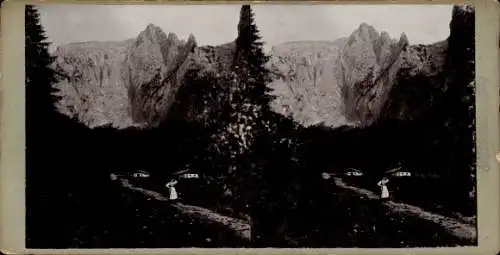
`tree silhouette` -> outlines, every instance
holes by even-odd
[[[95,211],[90,204],[95,206],[104,205],[103,184],[106,179],[100,178],[106,173],[92,160],[101,154],[95,149],[100,147],[93,142],[103,139],[97,139],[93,141],[88,128],[79,122],[61,114],[57,111],[54,105],[59,98],[53,95],[56,91],[54,84],[58,81],[51,66],[55,59],[48,52],[49,43],[40,21],[39,10],[34,6],[28,4],[25,8],[25,59],[26,129],[26,229],[26,243],[28,247],[36,247],[63,248],[76,245],[84,241],[79,237],[78,228],[84,225],[96,227],[103,224],[98,224]],[[92,182],[93,188],[89,190],[86,184]],[[88,160],[82,160],[82,155],[86,155]]]
[[[261,106],[263,111],[268,110],[270,101],[274,98],[267,93],[271,90],[267,86],[271,81],[270,72],[265,66],[269,60],[269,56],[264,53],[263,46],[259,32],[254,20],[254,15],[250,6],[251,5],[243,5],[240,12],[240,18],[238,26],[238,36],[236,40],[236,45],[237,51],[235,55],[235,60],[233,64],[233,68],[237,72],[239,77],[245,84],[244,88],[250,100],[257,105]]]
[[[296,139],[297,123],[273,112],[270,108],[270,103],[274,98],[270,93],[268,85],[271,81],[270,70],[266,67],[269,57],[264,52],[263,45],[259,31],[254,21],[254,16],[250,5],[243,5],[240,12],[240,20],[238,26],[238,36],[236,40],[236,51],[233,72],[237,74],[233,82],[234,86],[231,93],[234,105],[230,129],[234,137],[239,139],[239,155],[234,162],[236,167],[232,183],[236,187],[234,196],[236,197],[235,210],[242,211],[251,217],[254,246],[265,246],[284,238],[277,235],[276,228],[282,221],[284,217],[283,210],[290,205],[290,199],[297,198],[287,192],[294,181],[293,175],[296,165],[293,159],[297,143]]]
[[[54,94],[56,90],[53,85],[56,82],[55,73],[50,67],[55,58],[51,56],[48,51],[49,43],[46,36],[40,21],[38,10],[33,6],[27,5],[25,9],[25,62],[26,70],[25,80],[26,92],[26,102],[28,102],[26,109],[27,125],[30,129],[39,129],[41,124],[48,123],[47,118],[50,118],[54,112],[54,102],[58,99]]]
[[[55,60],[49,54],[48,50],[49,44],[46,40],[45,33],[40,23],[40,19],[38,11],[34,6],[27,5],[25,9],[25,81],[26,103],[26,172],[27,214],[27,228],[28,243],[32,244],[31,240],[41,244],[46,241],[43,235],[39,234],[40,230],[35,229],[35,225],[39,224],[48,205],[56,192],[47,189],[50,178],[48,173],[50,172],[51,150],[49,144],[57,142],[52,139],[54,133],[53,126],[56,116],[53,102],[57,99],[53,94],[56,90],[52,87],[56,80],[53,72],[50,67],[51,63]],[[60,237],[56,234],[52,236],[54,242],[58,242]]]

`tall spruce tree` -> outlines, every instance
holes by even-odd
[[[30,164],[41,164],[40,160],[48,158],[42,154],[49,153],[49,144],[53,144],[55,141],[51,140],[55,131],[54,128],[57,114],[55,110],[54,103],[57,99],[54,95],[55,90],[53,86],[56,81],[55,73],[50,66],[54,62],[54,57],[50,56],[48,49],[50,43],[46,41],[45,31],[40,23],[40,18],[37,8],[28,4],[25,8],[25,74],[26,118],[26,139],[28,170],[30,170]]]
[[[54,95],[56,91],[53,85],[56,81],[55,73],[50,65],[54,62],[55,58],[49,54],[48,48],[50,44],[47,40],[44,30],[40,22],[40,16],[36,7],[28,4],[25,8],[25,62],[26,124],[28,135],[33,131],[47,132],[49,128],[47,124],[53,123],[50,119],[54,117],[55,110],[54,103],[58,98]]]
[[[269,104],[272,99],[269,93],[268,83],[270,82],[270,73],[265,66],[269,59],[264,52],[262,39],[254,20],[254,15],[250,5],[242,5],[240,12],[240,19],[238,25],[238,36],[236,40],[236,52],[232,70],[235,75],[230,88],[231,114],[227,129],[233,145],[231,149],[230,159],[231,165],[229,169],[230,181],[233,185],[233,193],[238,202],[235,206],[235,210],[247,213],[254,201],[255,196],[247,184],[252,183],[256,185],[260,180],[259,165],[251,159],[255,149],[256,141],[262,138],[262,134],[267,133],[271,122],[269,118]]]
[[[476,213],[476,196],[475,192],[476,180],[476,117],[475,70],[475,27],[474,23],[475,15],[474,7],[471,5],[465,5],[465,11],[469,14],[464,14],[457,5],[453,9],[454,15],[462,15],[462,18],[453,18],[450,24],[450,31],[460,31],[451,34],[448,40],[449,48],[447,63],[447,67],[451,71],[448,95],[450,97],[445,109],[443,109],[445,115],[449,121],[449,125],[445,126],[445,134],[449,136],[448,159],[449,165],[452,166],[454,190],[459,201],[467,201],[465,204],[458,202],[455,206],[471,215]]]
[[[240,18],[238,26],[238,35],[236,42],[237,53],[235,54],[234,69],[237,72],[240,79],[244,84],[243,88],[251,101],[253,103],[261,107],[263,111],[268,110],[270,101],[274,98],[268,93],[270,90],[267,85],[271,82],[270,72],[265,65],[269,61],[269,57],[264,52],[262,38],[256,25],[254,19],[254,14],[250,6],[251,5],[243,5],[240,12]]]
[[[265,67],[269,59],[264,52],[262,39],[254,20],[254,15],[250,5],[243,5],[240,12],[240,20],[238,26],[238,37],[236,41],[236,52],[233,70],[237,75],[232,95],[233,100],[235,100],[231,126],[232,136],[241,140],[240,145],[244,150],[239,151],[240,155],[234,162],[236,163],[233,183],[237,188],[235,194],[237,198],[236,209],[243,211],[250,216],[252,223],[252,238],[255,246],[265,246],[275,241],[274,225],[268,221],[274,218],[268,213],[283,205],[283,198],[284,190],[278,187],[277,182],[283,181],[282,177],[283,172],[279,171],[278,167],[286,167],[285,161],[289,162],[291,158],[290,146],[283,146],[291,140],[287,136],[295,127],[293,122],[289,122],[292,126],[286,125],[287,121],[281,119],[270,108],[270,103],[273,99],[268,85],[271,81],[270,71]]]
[[[53,130],[55,114],[54,103],[56,99],[53,95],[55,91],[53,85],[56,80],[54,73],[50,67],[54,59],[48,52],[49,43],[44,30],[40,22],[40,16],[36,7],[27,4],[25,8],[25,73],[26,117],[26,164],[27,224],[27,244],[32,247],[56,243],[63,237],[56,234],[51,235],[51,241],[47,240],[47,236],[42,234],[44,229],[35,229],[49,226],[53,229],[57,229],[56,225],[48,223],[51,218],[42,216],[55,207],[54,189],[52,178],[49,174],[52,169],[51,165],[54,145],[55,143],[53,134],[58,131]]]
[[[49,55],[48,48],[51,43],[47,41],[47,37],[40,21],[40,15],[37,8],[32,5],[26,5],[25,10],[25,39],[26,81],[27,83],[37,81],[44,81],[48,84],[56,81],[52,69],[48,66],[54,62],[54,58]]]
[[[271,124],[271,116],[270,103],[273,98],[269,93],[270,91],[268,85],[271,81],[270,72],[266,66],[269,58],[264,52],[263,45],[259,31],[255,23],[253,13],[250,5],[243,5],[240,12],[240,20],[238,26],[238,36],[236,40],[236,52],[233,67],[233,73],[236,74],[232,82],[234,84],[231,88],[231,121],[233,124],[230,128],[237,138],[239,138],[243,149],[242,153],[246,150],[252,150],[252,146],[256,140],[262,135],[270,132]]]

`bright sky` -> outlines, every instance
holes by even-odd
[[[77,5],[48,4],[39,6],[42,22],[51,41],[57,45],[73,42],[90,41],[118,41],[136,37],[150,22],[162,28],[165,33],[174,32],[181,38],[186,38],[190,33],[194,34],[199,45],[215,45],[232,41],[236,36],[240,5],[234,4],[201,5]],[[290,4],[286,5],[254,4],[253,8],[257,25],[266,44],[266,48],[287,41],[314,40],[334,40],[340,37],[347,36],[363,22],[373,25],[379,32],[386,31],[393,37],[398,38],[404,31],[412,44],[433,42],[445,39],[449,34],[449,23],[451,19],[452,5],[374,5]]]

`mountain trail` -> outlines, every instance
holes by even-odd
[[[472,224],[467,224],[457,219],[426,211],[419,207],[407,204],[390,201],[384,201],[380,203],[387,207],[392,213],[399,214],[405,214],[421,218],[439,225],[452,235],[459,238],[467,240],[473,240],[477,238],[477,232],[476,227]],[[350,185],[346,183],[339,177],[335,177],[334,180],[335,184],[339,187],[345,189],[374,200],[378,200],[379,196],[373,192],[368,190]]]
[[[221,225],[231,230],[234,234],[247,241],[251,241],[251,227],[249,223],[242,220],[233,218],[228,216],[222,215],[206,208],[191,205],[187,205],[179,202],[173,203],[170,206],[178,210],[179,213],[200,219],[203,222],[210,224],[216,224]],[[160,201],[168,201],[169,199],[157,192],[132,185],[129,180],[111,173],[111,180],[119,182],[122,187],[138,192],[144,195],[149,199],[154,199]]]

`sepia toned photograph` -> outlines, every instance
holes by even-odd
[[[41,4],[25,6],[26,247],[40,249],[99,248],[421,248],[477,246],[475,20],[475,9],[471,4],[399,5],[284,4],[150,5]]]

